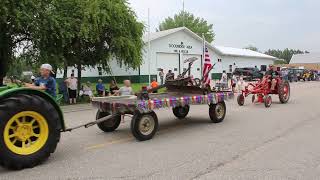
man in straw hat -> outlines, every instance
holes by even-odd
[[[56,97],[56,80],[50,75],[53,74],[54,74],[52,67],[50,64],[42,64],[40,68],[40,77],[36,78],[33,84],[26,83],[25,86],[28,88],[38,90],[42,90],[44,91],[53,97]]]

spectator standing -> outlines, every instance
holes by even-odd
[[[33,84],[25,83],[25,86],[28,88],[38,90],[42,90],[49,94],[50,95],[55,98],[56,96],[56,80],[50,75],[55,73],[52,70],[52,66],[49,64],[42,64],[40,68],[40,77],[36,78],[35,82]]]
[[[111,80],[109,88],[110,92],[111,95],[115,95],[116,93],[119,89],[119,86],[118,88],[117,84],[115,80]]]
[[[106,96],[105,91],[105,85],[103,83],[102,79],[99,79],[97,85],[96,84],[96,89],[98,96],[102,96],[102,97]]]
[[[220,84],[221,84],[223,89],[226,89],[228,85],[228,77],[226,71],[224,70],[221,77]]]
[[[164,81],[163,82],[164,78],[164,71],[162,68],[159,73],[160,80],[160,84],[163,85]]]
[[[65,80],[65,83],[66,81],[68,87],[69,101],[70,104],[76,104],[77,102],[76,103],[77,94],[78,82],[77,78],[74,77],[74,74],[71,74],[71,77]]]
[[[133,89],[132,89],[130,80],[125,80],[124,82],[124,86],[119,89],[118,93],[121,97],[122,96],[134,95]]]

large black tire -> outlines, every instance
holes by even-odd
[[[282,104],[284,104],[288,102],[290,98],[290,85],[288,81],[284,81],[280,84],[279,85],[278,91],[279,95],[279,99]]]
[[[221,123],[224,119],[226,115],[226,105],[224,101],[223,101],[216,104],[210,104],[209,107],[209,114],[210,118],[213,123]]]
[[[182,107],[182,106],[172,108],[173,112],[174,115],[179,119],[183,119],[188,115],[190,108],[190,106],[189,105],[185,105],[185,106]]]
[[[16,95],[0,101],[0,163],[3,167],[14,170],[18,170],[26,168],[31,168],[45,161],[55,150],[60,139],[60,130],[58,127],[59,120],[59,115],[54,106],[44,99],[34,95]],[[39,119],[35,120],[33,116],[29,113],[41,116]],[[27,151],[26,148],[35,148],[34,151]],[[27,123],[31,127],[26,131]],[[21,152],[13,148],[20,148]],[[14,120],[17,115],[19,119]],[[21,140],[22,137],[27,139]],[[24,133],[27,132],[28,136]],[[31,132],[34,135],[30,135]],[[7,136],[9,135],[14,137]]]
[[[112,132],[116,130],[119,126],[121,122],[121,115],[119,114],[120,115],[116,115],[114,118],[110,119],[107,121],[100,123],[97,124],[98,128],[105,132]],[[106,112],[102,112],[99,110],[98,110],[96,115],[96,119],[99,119],[110,115],[110,113]]]
[[[145,113],[143,114],[137,111],[134,115],[131,122],[131,130],[133,135],[136,139],[140,141],[144,141],[149,140],[153,138],[158,129],[159,124],[158,123],[158,119],[155,113],[156,112]]]
[[[237,98],[237,102],[239,106],[243,106],[245,101],[245,98],[243,94],[239,94]]]

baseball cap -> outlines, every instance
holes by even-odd
[[[50,71],[52,71],[50,72],[54,74],[52,66],[49,64],[42,64],[40,68],[41,69],[46,69]]]

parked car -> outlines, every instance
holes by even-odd
[[[234,72],[232,73],[237,76],[241,76],[242,75],[246,81],[251,81],[255,79],[261,79],[263,77],[263,73],[259,70],[260,69],[247,67],[245,68],[235,68]]]

